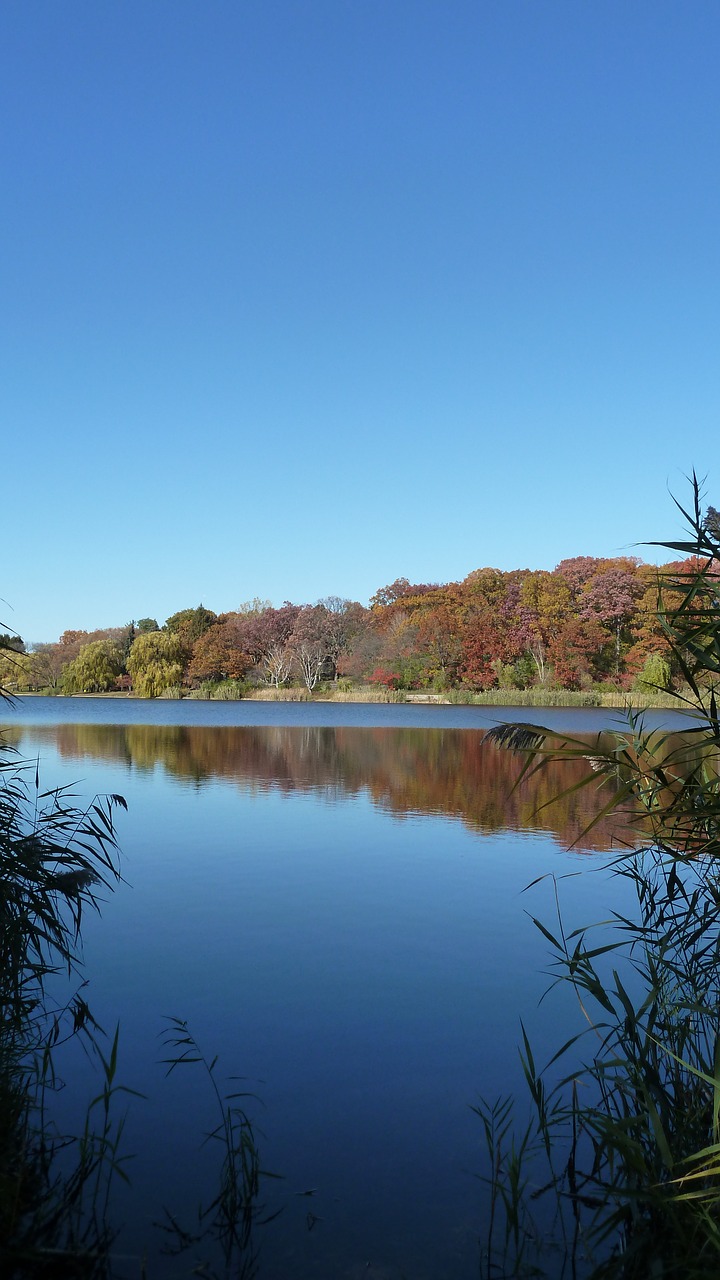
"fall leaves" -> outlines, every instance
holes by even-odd
[[[641,677],[647,663],[669,662],[669,650],[658,612],[658,575],[693,567],[686,560],[656,569],[631,556],[608,559],[580,556],[564,560],[552,571],[478,569],[456,584],[412,584],[404,577],[376,591],[369,608],[340,597],[329,597],[310,606],[285,603],[276,609],[267,601],[255,600],[233,612],[217,614],[202,604],[173,613],[162,628],[150,617],[124,627],[90,632],[66,631],[56,644],[36,645],[30,654],[17,650],[0,656],[8,667],[4,682],[18,689],[51,687],[70,692],[107,692],[132,682],[135,693],[153,698],[172,688],[230,681],[279,687],[288,683],[304,684],[310,693],[339,676],[399,688],[444,690],[460,686],[470,690],[539,686],[579,689],[605,682],[627,686]]]

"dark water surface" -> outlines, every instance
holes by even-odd
[[[105,1028],[120,1022],[121,1081],[147,1096],[132,1103],[123,1147],[134,1152],[131,1189],[120,1196],[122,1275],[140,1276],[139,1256],[147,1256],[147,1280],[189,1274],[189,1265],[159,1257],[160,1237],[151,1225],[166,1206],[191,1226],[198,1200],[209,1197],[218,1151],[201,1139],[217,1122],[207,1081],[194,1066],[165,1079],[159,1035],[166,1015],[185,1018],[209,1056],[219,1055],[219,1080],[241,1075],[260,1101],[252,1103],[265,1166],[285,1176],[267,1195],[284,1213],[259,1232],[262,1277],[468,1279],[477,1275],[484,1155],[479,1123],[468,1108],[477,1098],[522,1089],[516,1046],[522,1015],[541,1058],[559,1043],[559,1028],[576,1029],[572,1008],[557,997],[539,1007],[548,949],[526,912],[553,921],[552,881],[522,892],[536,877],[562,876],[562,908],[574,925],[608,916],[607,876],[601,869],[619,825],[608,819],[581,835],[608,795],[591,787],[544,809],[540,806],[583,774],[584,764],[552,768],[514,789],[519,763],[483,741],[482,729],[503,718],[542,721],[565,732],[592,734],[619,722],[615,713],[486,708],[36,699],[2,712],[6,737],[28,758],[38,757],[44,785],[71,784],[79,795],[119,791],[130,805],[120,824],[124,882],[84,929],[89,1003]],[[60,1121],[78,1121],[94,1087],[84,1060],[74,1056],[65,1066],[67,1086],[56,1101]],[[669,713],[656,713],[654,723],[672,724]]]

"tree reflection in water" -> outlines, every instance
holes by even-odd
[[[551,835],[565,848],[579,840],[582,848],[607,851],[619,838],[618,814],[605,818],[586,830],[608,801],[608,785],[571,790],[588,772],[587,760],[553,762],[518,784],[522,763],[511,754],[497,750],[480,731],[470,729],[315,727],[217,727],[140,725],[59,724],[23,726],[23,745],[49,743],[66,759],[86,758],[122,763],[147,772],[159,767],[169,775],[200,784],[217,778],[254,790],[305,791],[355,794],[364,790],[376,805],[400,817],[408,813],[441,815],[458,819],[472,829],[485,834],[501,831],[542,831]],[[587,737],[589,758],[596,738]]]

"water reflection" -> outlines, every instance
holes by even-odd
[[[399,817],[412,813],[449,816],[484,834],[502,831],[545,831],[565,848],[574,843],[609,800],[609,791],[598,783],[572,792],[572,786],[588,774],[585,760],[552,763],[518,784],[522,760],[495,747],[477,730],[328,727],[207,727],[180,725],[114,725],[110,724],[15,725],[5,733],[26,754],[46,743],[67,760],[86,758],[121,764],[139,771],[163,770],[169,776],[201,786],[217,778],[245,789],[290,793],[309,792],[340,796],[366,792],[377,806]],[[582,848],[606,851],[619,836],[620,821],[616,815],[601,819],[581,840]]]
[[[81,777],[84,795],[99,789],[125,792],[131,805],[121,821],[125,879],[99,917],[83,921],[94,1016],[108,1028],[120,1023],[124,1081],[149,1101],[130,1110],[124,1149],[136,1153],[119,1253],[149,1258],[147,1272],[157,1280],[177,1280],[178,1261],[159,1256],[163,1241],[149,1230],[165,1203],[187,1223],[211,1183],[210,1144],[199,1145],[211,1126],[199,1077],[178,1073],[164,1080],[157,1037],[166,1013],[185,1017],[207,1051],[219,1056],[224,1077],[242,1075],[262,1100],[262,1158],[285,1177],[277,1192],[286,1210],[263,1238],[263,1277],[292,1276],[294,1280],[354,1280],[361,1275],[466,1280],[478,1275],[478,1172],[485,1154],[468,1106],[480,1092],[489,1097],[523,1086],[516,1047],[520,1014],[541,1058],[555,1050],[558,1026],[578,1030],[560,990],[540,1006],[548,947],[525,913],[545,914],[550,874],[563,877],[562,902],[575,924],[607,916],[602,858],[587,858],[580,876],[577,857],[562,854],[605,803],[609,791],[592,786],[542,807],[589,771],[585,760],[550,766],[515,788],[522,762],[489,744],[476,729],[73,724],[16,724],[4,732],[26,757],[41,755],[41,775]],[[74,1059],[56,1103],[70,1128],[98,1088],[89,1064]],[[609,848],[619,823],[606,817],[580,844],[586,850]],[[305,1223],[307,1187],[319,1188],[311,1203],[321,1222],[311,1233]],[[615,893],[612,910],[630,910]]]

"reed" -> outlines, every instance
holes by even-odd
[[[449,702],[476,705],[544,707],[596,707],[602,705],[600,694],[595,691],[578,691],[531,688],[527,689],[495,689],[474,693],[467,691],[450,691],[446,697]]]
[[[119,879],[114,813],[126,803],[119,794],[95,799],[84,808],[67,789],[41,790],[38,766],[21,760],[12,747],[0,741],[0,1254],[3,1277],[106,1276],[112,1236],[106,1212],[112,1184],[125,1175],[120,1147],[123,1121],[114,1119],[118,1094],[129,1092],[116,1082],[118,1035],[104,1053],[102,1035],[84,998],[79,947],[81,924],[86,911],[99,909],[100,894]],[[101,1092],[90,1106],[84,1132],[74,1138],[53,1133],[47,1118],[48,1095],[56,1085],[54,1063],[56,1050],[71,1037],[81,1037],[88,1051],[97,1058],[102,1074]],[[50,995],[51,977],[65,973],[72,992],[64,1005]]]
[[[687,687],[674,701],[695,718],[681,736],[645,731],[640,713],[629,711],[627,731],[597,738],[587,781],[608,788],[604,814],[629,802],[639,816],[636,846],[612,861],[612,876],[632,887],[636,909],[629,916],[615,911],[607,924],[568,929],[556,891],[557,920],[535,922],[550,947],[553,980],[573,992],[578,1009],[578,1028],[540,1070],[524,1029],[520,1053],[531,1104],[529,1120],[517,1127],[512,1100],[476,1104],[488,1155],[486,1232],[480,1270],[484,1276],[564,1276],[625,1280],[715,1277],[720,1271],[720,737],[716,693],[720,672],[720,545],[704,526],[698,482],[693,476],[693,504],[686,516],[691,538],[667,547],[699,558],[700,567],[660,580],[658,609]],[[525,774],[544,768],[549,759],[588,758],[588,745],[529,725],[506,725],[490,732],[497,745],[523,753]]]
[[[528,688],[524,689],[495,689],[473,693],[463,690],[450,690],[440,701],[472,705],[543,707],[601,707],[623,709],[678,708],[678,694],[661,691],[650,693],[617,690],[605,691],[598,689],[584,691],[557,689]]]
[[[409,700],[406,691],[374,686],[359,686],[355,688],[337,688],[330,686],[323,689],[319,699],[342,703],[402,704]]]
[[[258,1273],[259,1255],[255,1229],[273,1220],[282,1210],[271,1210],[259,1200],[266,1180],[279,1176],[262,1169],[255,1130],[248,1108],[257,1096],[246,1090],[235,1090],[223,1095],[217,1080],[217,1057],[208,1060],[184,1019],[170,1017],[162,1041],[169,1056],[163,1060],[168,1075],[178,1068],[199,1067],[213,1096],[218,1123],[206,1136],[205,1141],[218,1146],[220,1158],[216,1190],[212,1198],[199,1206],[196,1224],[190,1229],[166,1209],[164,1222],[158,1224],[167,1237],[167,1251],[175,1256],[192,1255],[192,1275],[217,1276],[213,1268],[215,1254],[219,1255],[223,1275],[229,1280],[254,1280]]]

